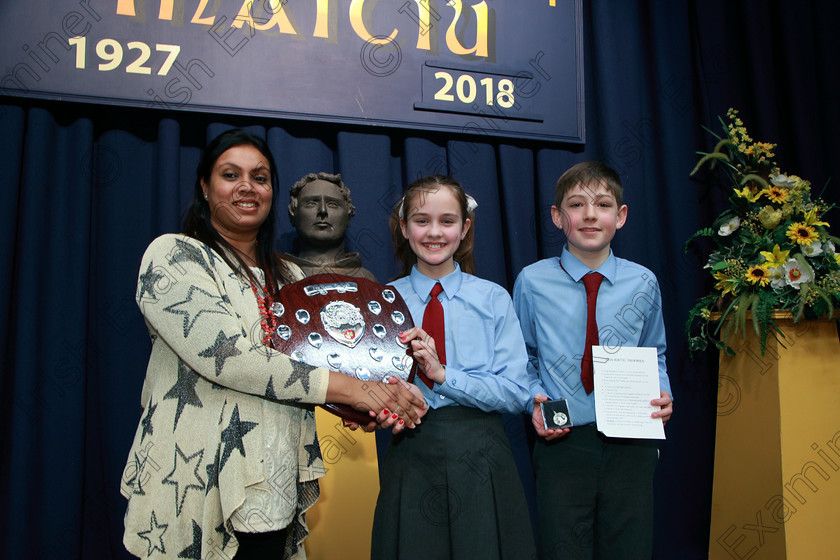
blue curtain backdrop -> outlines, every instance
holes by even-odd
[[[720,212],[727,196],[709,180],[690,179],[698,150],[710,150],[711,142],[700,126],[716,127],[716,116],[737,107],[754,138],[778,142],[777,159],[784,169],[809,179],[828,201],[840,202],[838,193],[840,46],[835,29],[840,11],[834,1],[585,1],[586,146],[455,136],[390,129],[352,128],[312,123],[94,106],[0,97],[0,161],[5,181],[0,193],[0,349],[3,359],[0,400],[0,556],[7,558],[127,558],[121,543],[125,502],[118,491],[124,461],[141,412],[139,397],[151,344],[134,300],[137,269],[144,249],[156,235],[177,230],[190,197],[198,155],[205,142],[230,126],[242,126],[267,138],[278,163],[281,185],[290,185],[307,171],[341,171],[359,210],[349,229],[348,245],[381,280],[396,273],[385,217],[407,183],[419,176],[440,172],[455,176],[478,200],[476,248],[477,274],[510,288],[520,268],[540,258],[559,254],[565,239],[548,218],[555,180],[566,168],[579,161],[599,158],[618,170],[624,182],[630,218],[613,245],[617,254],[650,267],[660,279],[669,341],[668,364],[676,405],[663,447],[656,482],[656,558],[706,558],[708,546],[716,397],[716,355],[688,359],[682,330],[688,309],[706,287],[699,255],[682,253],[684,240]],[[294,232],[281,211],[278,250],[290,251]],[[521,461],[527,466],[527,432],[509,425]],[[828,215],[837,232],[838,214]]]

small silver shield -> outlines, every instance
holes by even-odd
[[[328,334],[339,343],[352,348],[362,339],[365,329],[365,324],[363,316],[359,308],[345,301],[332,301],[322,308],[320,313],[322,322]]]

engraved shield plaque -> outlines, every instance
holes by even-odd
[[[271,345],[276,349],[308,365],[325,368],[366,381],[375,382],[387,381],[389,377],[397,377],[411,382],[414,372],[412,357],[406,355],[406,346],[399,342],[397,334],[413,326],[410,312],[399,294],[392,288],[367,279],[333,274],[319,274],[285,286],[281,289],[278,309],[284,309],[283,327],[272,335]],[[323,407],[347,420],[364,424],[370,421],[369,416],[346,405],[328,404]]]

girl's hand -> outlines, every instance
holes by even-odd
[[[357,410],[367,413],[371,416],[371,423],[365,429],[372,429],[378,422],[382,427],[383,423],[376,411],[388,410],[390,415],[396,416],[386,426],[400,422],[412,428],[418,423],[426,411],[426,404],[424,399],[417,388],[405,383],[384,383],[368,382],[357,379],[335,372],[331,372],[327,389],[326,402],[348,404]]]
[[[445,367],[441,365],[439,359],[436,349],[434,339],[420,327],[414,327],[399,334],[400,340],[404,343],[409,343],[411,351],[410,353],[420,369],[427,378],[439,384],[443,384],[446,380]]]
[[[406,390],[422,402],[422,407],[412,403],[413,411],[417,418],[415,424],[408,424],[405,418],[401,417],[403,412],[401,408],[391,410],[387,408],[381,411],[375,418],[379,428],[384,429],[390,428],[395,435],[403,430],[406,426],[412,428],[421,423],[421,419],[428,411],[427,405],[418,387],[394,376],[388,380],[389,385],[399,386],[402,390]],[[371,410],[371,415],[373,418],[374,414]]]

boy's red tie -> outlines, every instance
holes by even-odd
[[[442,303],[438,300],[438,296],[443,290],[442,286],[439,281],[432,289],[430,293],[430,299],[425,309],[422,324],[422,329],[434,339],[439,361],[442,365],[446,364],[444,314]],[[418,368],[417,374],[420,378],[430,389],[435,384]]]
[[[603,276],[599,273],[593,272],[584,275],[582,279],[586,290],[587,308],[587,321],[585,347],[583,357],[581,363],[581,379],[586,393],[589,394],[594,390],[593,373],[592,345],[599,345],[598,327],[596,321],[596,304],[598,292]]]

